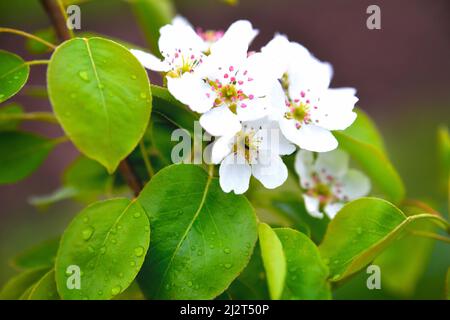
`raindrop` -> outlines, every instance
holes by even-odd
[[[228,263],[226,264],[224,264],[224,266],[226,269],[230,269],[232,266],[232,264]]]
[[[94,228],[90,226],[91,227],[88,227],[82,231],[82,237],[85,241],[89,240],[92,236],[94,232]]]
[[[99,296],[103,295],[103,291],[99,290],[98,293]]]
[[[117,242],[117,240],[113,238],[112,240],[111,238],[111,242],[114,244],[118,243]]]
[[[117,286],[113,288],[112,289],[111,291],[112,295],[116,295],[120,293],[121,291],[121,287],[119,286]]]
[[[142,92],[141,91],[140,96],[142,99],[146,99],[147,97],[146,93]]]
[[[136,262],[135,261],[131,261],[130,264],[130,266],[135,266],[136,264]]]
[[[231,252],[232,251],[228,248],[225,248],[223,251],[225,252],[223,253],[230,254]]]
[[[133,215],[134,218],[138,218],[141,217],[141,213],[139,212],[135,212]]]
[[[84,217],[83,220],[84,223],[88,223],[89,222],[89,218],[88,217]]]
[[[137,78],[137,76],[135,75],[131,75],[131,79],[136,80]]]
[[[106,247],[104,246],[103,245],[100,249],[100,254],[105,254],[106,252]]]
[[[188,281],[187,285],[188,287],[192,287],[193,284],[192,281]]]
[[[78,74],[81,79],[85,81],[89,81],[89,76],[87,72],[88,71],[80,71]]]
[[[145,250],[144,249],[143,247],[139,246],[140,247],[136,247],[134,250],[135,255],[138,257],[142,256],[143,255]]]

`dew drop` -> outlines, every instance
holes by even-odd
[[[147,97],[146,93],[142,92],[141,91],[140,96],[142,99],[146,99]]]
[[[187,284],[188,287],[192,287],[193,285],[192,281],[188,281]]]
[[[225,252],[223,253],[230,254],[231,252],[232,251],[228,248],[225,248],[223,251]]]
[[[232,264],[228,263],[226,264],[224,264],[224,266],[226,269],[230,269],[232,266]]]
[[[111,242],[114,244],[118,243],[117,242],[117,240],[113,238],[112,240],[111,238]]]
[[[105,254],[106,252],[106,247],[104,246],[103,245],[100,249],[100,254]]]
[[[136,80],[137,78],[137,76],[135,75],[131,75],[131,79]]]
[[[89,222],[89,218],[88,217],[84,217],[83,220],[84,223],[88,223]]]
[[[89,76],[87,72],[88,71],[80,71],[78,74],[81,79],[85,81],[89,81]]]
[[[140,247],[136,247],[134,250],[134,252],[137,257],[141,257],[144,253],[144,251],[145,251],[143,247],[139,246]]]
[[[149,226],[145,226],[144,230],[147,232],[151,231],[150,230],[150,227]]]
[[[131,264],[129,265],[134,267],[136,264],[136,262],[135,261],[131,261],[130,263]]]
[[[100,296],[103,295],[103,291],[100,290],[96,293]]]
[[[113,288],[112,289],[111,291],[112,295],[116,295],[120,293],[121,291],[121,287],[119,286],[117,286]]]
[[[134,218],[138,218],[141,217],[141,213],[139,212],[135,212],[133,215]]]
[[[85,241],[89,240],[92,236],[94,232],[94,228],[90,226],[90,227],[85,228],[82,232],[82,237]]]
[[[117,275],[121,278],[123,278],[124,274],[122,272]]]

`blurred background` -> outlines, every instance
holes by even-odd
[[[437,187],[438,181],[436,136],[438,125],[450,125],[450,1],[446,0],[266,0],[241,0],[238,6],[230,6],[219,0],[180,0],[175,2],[178,13],[186,17],[194,26],[206,29],[225,29],[236,19],[249,19],[261,33],[251,47],[256,50],[269,41],[276,32],[285,34],[292,40],[303,44],[320,59],[331,62],[335,72],[332,87],[349,86],[357,88],[360,107],[374,119],[382,132],[391,158],[406,184],[408,196],[425,200],[444,212],[443,197]],[[48,194],[58,188],[62,172],[78,153],[71,144],[62,144],[54,151],[39,170],[26,180],[14,185],[0,187],[0,286],[15,272],[8,264],[8,259],[29,246],[60,234],[83,205],[70,202],[62,202],[43,212],[29,204],[30,196]],[[128,3],[118,0],[97,0],[81,4],[81,21],[82,31],[97,32],[145,47],[146,43]],[[0,26],[20,29],[31,32],[50,26],[48,19],[38,0],[17,0],[13,1],[0,1]],[[443,297],[445,272],[450,264],[448,245],[436,243],[425,273],[420,280],[413,298],[439,299]],[[386,290],[368,291],[365,283],[367,276],[363,273],[337,289],[336,298],[398,298]],[[0,48],[17,53],[26,59],[45,58],[49,55],[32,56],[25,50],[23,38],[0,34]],[[17,100],[28,111],[52,110],[47,100],[32,99],[20,94],[3,105]],[[366,28],[367,6],[377,4],[381,9],[381,30],[370,30]],[[28,123],[23,125],[24,129],[55,137],[63,133],[55,126]],[[39,86],[45,85],[45,66],[32,67],[29,84]]]

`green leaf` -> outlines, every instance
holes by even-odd
[[[6,51],[0,49],[0,103],[5,101],[16,94],[24,86],[28,79],[30,69],[28,64],[20,57],[16,55]]]
[[[56,116],[67,134],[81,152],[105,166],[110,173],[114,172],[120,162],[135,148],[145,132],[151,112],[151,95],[149,81],[145,70],[136,58],[124,47],[112,41],[100,38],[75,38],[64,43],[57,48],[51,58],[47,74],[49,94]]]
[[[292,299],[298,300],[325,299],[331,299],[331,294],[330,287],[327,281],[329,273],[328,269],[321,257],[317,246],[304,234],[292,229],[286,228],[275,228],[275,232],[281,242],[287,263],[287,271],[284,290],[281,299],[285,300]]]
[[[400,210],[390,203],[384,200],[375,198],[361,198],[345,205],[330,223],[327,232],[323,241],[319,248],[323,258],[329,266],[332,281],[337,281],[347,277],[360,270],[368,264],[399,236],[411,222],[424,219],[442,221],[437,216],[430,214],[421,214],[408,217]]]
[[[15,300],[20,298],[27,290],[29,288],[45,274],[48,272],[48,268],[34,268],[36,269],[31,269],[23,272],[16,276],[12,278],[5,284],[0,293],[0,300]]]
[[[28,176],[38,168],[58,142],[57,140],[52,140],[28,133],[15,131],[9,132],[0,132],[0,184],[7,184],[16,182],[23,179]]]
[[[257,225],[254,210],[244,196],[224,193],[221,189],[218,180],[209,175],[200,167],[180,164],[170,166],[161,170],[145,187],[138,199],[149,217],[152,228],[152,244],[147,258],[139,276],[140,286],[146,296],[155,299],[211,299],[222,293],[247,265],[257,238]]]
[[[261,223],[258,228],[259,239],[259,243],[261,250],[262,260],[264,264],[264,268],[266,272],[269,291],[272,300],[278,300],[281,296],[283,292],[286,274],[286,260],[282,245],[275,232],[267,224]]]
[[[48,240],[43,242],[30,248],[19,254],[12,259],[11,263],[14,267],[26,269],[41,267],[49,267],[53,266],[56,253],[58,249],[59,243],[59,238]]]
[[[405,192],[403,183],[399,175],[385,154],[380,148],[379,143],[367,143],[369,138],[365,137],[364,140],[360,140],[346,133],[348,131],[338,132],[333,132],[339,143],[340,148],[348,152],[352,157],[361,167],[378,187],[389,199],[395,203],[399,203],[404,198]],[[353,133],[357,129],[351,129]]]
[[[0,108],[0,131],[12,131],[17,129],[20,124],[20,119],[10,119],[9,116],[14,115],[19,115],[23,113],[23,108],[19,105],[14,103]]]
[[[438,156],[440,184],[442,191],[443,189],[443,194],[449,197],[450,179],[450,137],[449,132],[447,127],[442,126],[438,130],[437,140],[438,150]],[[450,205],[450,197],[449,200],[449,207]]]
[[[133,10],[133,12],[137,19],[139,24],[145,35],[152,52],[159,55],[158,44],[158,40],[160,35],[159,30],[162,26],[170,23],[175,14],[175,9],[171,0],[129,0]]]
[[[262,260],[260,246],[256,245],[249,263],[247,265],[243,271],[233,282],[230,286],[218,299],[227,300],[269,300],[269,294],[267,285],[266,276]]]
[[[446,291],[445,294],[447,300],[450,300],[450,268],[448,268],[446,276],[445,291]]]
[[[64,299],[110,299],[123,291],[131,284],[138,272],[144,260],[148,248],[150,237],[149,223],[144,211],[137,201],[131,201],[123,198],[97,202],[89,206],[77,215],[66,230],[63,235],[56,260],[56,281],[59,294]],[[70,280],[71,274],[66,274],[66,269],[72,265],[78,266],[82,272],[80,290],[71,290],[67,288],[66,282]]]
[[[55,277],[55,273],[54,268],[47,273],[34,285],[30,291],[28,296],[28,300],[60,300],[57,290],[56,286]]]
[[[27,51],[33,54],[42,54],[47,53],[51,51],[51,48],[50,48],[42,43],[32,39],[27,39],[25,43],[25,47]],[[45,28],[32,33],[36,36],[50,43],[56,43],[57,41],[57,37],[54,28]]]
[[[381,271],[381,281],[384,289],[402,298],[411,298],[414,293],[419,280],[425,271],[429,261],[435,241],[432,239],[415,235],[414,232],[422,232],[433,233],[436,229],[434,224],[429,221],[418,221],[404,229],[407,231],[402,237],[397,239],[384,251],[375,259],[374,264],[380,267]],[[409,216],[415,214],[423,213],[423,209],[412,207],[408,207],[403,210]]]

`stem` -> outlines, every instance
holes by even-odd
[[[73,32],[66,27],[67,16],[62,3],[61,0],[40,0],[51,21],[58,37],[62,41],[70,40],[73,36]],[[139,179],[133,170],[128,161],[128,159],[124,159],[119,165],[119,170],[121,174],[124,178],[128,185],[133,191],[135,196],[139,194],[142,189],[142,186]]]
[[[37,121],[46,122],[56,124],[58,124],[58,120],[56,118],[53,113],[47,112],[30,112],[32,113],[14,114],[12,113],[8,114],[6,113],[0,114],[0,121],[16,120],[20,120]]]
[[[19,35],[35,41],[39,42],[52,49],[53,51],[56,47],[57,46],[41,38],[29,33],[19,30],[10,28],[6,28],[0,27],[0,33],[9,33]]]
[[[407,199],[405,200],[404,200],[403,204],[407,206],[414,206],[418,208],[423,209],[424,211],[437,216],[442,217],[442,214],[435,210],[427,204],[421,201],[414,199]]]
[[[119,169],[123,177],[127,183],[134,193],[135,196],[137,197],[142,189],[142,185],[141,184],[129,163],[127,159],[124,160],[119,163]]]
[[[149,178],[150,179],[153,177],[154,173],[154,171],[149,158],[148,155],[143,139],[141,139],[141,141],[139,143],[140,151],[142,155]]]
[[[425,213],[423,214],[419,214],[410,216],[406,219],[409,220],[411,222],[416,220],[425,219],[432,219],[432,221],[442,228],[448,233],[450,234],[450,224],[443,218],[439,216],[434,215],[434,214]]]
[[[59,0],[40,0],[55,29],[56,33],[58,37],[61,41],[65,41],[71,39],[73,36],[73,32],[67,28],[67,16],[61,1]]]
[[[450,238],[433,233],[429,232],[419,231],[409,231],[410,234],[415,236],[419,236],[428,238],[441,241],[448,243],[450,243]]]
[[[58,138],[53,139],[53,143],[54,142],[57,144],[63,143],[69,141],[69,138],[67,136],[63,136]]]
[[[49,64],[50,61],[48,60],[30,60],[32,61],[27,61],[24,63],[30,66],[35,65],[45,65]]]

